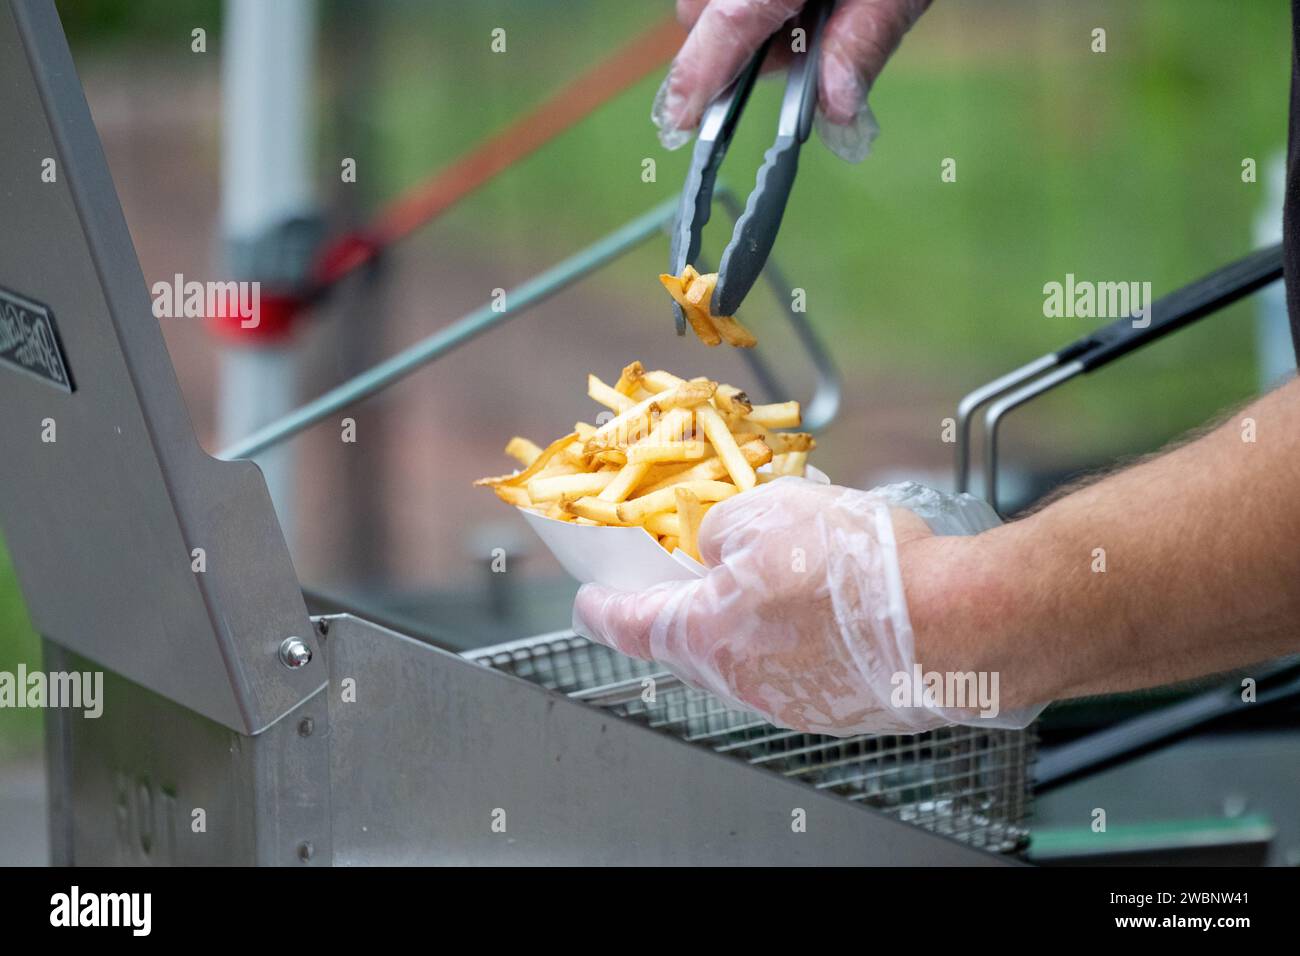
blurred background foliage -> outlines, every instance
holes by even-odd
[[[883,132],[874,155],[861,166],[847,166],[818,147],[808,148],[778,249],[788,270],[816,297],[817,323],[836,343],[849,390],[882,377],[913,376],[942,385],[949,398],[1086,332],[1096,321],[1043,318],[1043,285],[1072,273],[1081,279],[1150,281],[1158,295],[1250,249],[1255,218],[1266,213],[1266,167],[1285,145],[1290,43],[1287,4],[1279,0],[1092,0],[937,0],[872,93]],[[537,103],[608,51],[669,13],[671,3],[604,0],[351,3],[322,0],[320,111],[325,118],[345,94],[335,62],[346,60],[358,16],[365,16],[378,48],[367,125],[378,167],[367,188],[378,198],[394,195]],[[501,259],[548,250],[573,250],[680,190],[689,151],[662,152],[647,118],[657,76],[644,81],[447,213],[438,229]],[[1129,358],[1085,389],[1046,399],[1007,453],[1046,466],[1093,463],[1152,448],[1254,393],[1259,386],[1249,303]],[[79,0],[59,4],[77,60],[157,59],[160,45],[203,25],[220,52],[219,0]],[[760,85],[723,173],[743,194],[774,132],[779,84]],[[0,670],[38,661],[38,652],[7,557],[0,553]],[[0,712],[0,750],[35,747],[39,718],[25,712]],[[509,25],[510,54],[484,71],[481,40],[497,24]],[[627,296],[644,297],[645,265],[613,269],[601,281],[623,284]],[[1261,183],[1243,184],[1239,172],[1245,156],[1259,161]],[[646,155],[658,160],[657,181],[643,184],[635,173]],[[941,183],[938,168],[943,157],[957,158],[957,183]],[[1090,52],[1090,32],[1099,25],[1108,31],[1107,53]],[[319,125],[323,156],[336,129],[327,119]]]

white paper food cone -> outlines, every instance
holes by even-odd
[[[556,520],[524,508],[518,508],[521,514],[568,573],[581,583],[595,583],[621,590],[641,590],[665,581],[686,580],[705,575],[707,567],[679,549],[670,554],[644,528],[584,525]],[[813,466],[807,466],[806,475],[810,480],[829,485],[829,478]]]

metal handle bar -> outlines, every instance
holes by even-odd
[[[971,421],[979,408],[992,401],[984,417],[985,443],[984,469],[986,501],[1000,514],[997,496],[998,434],[1002,419],[1012,410],[1081,374],[1091,372],[1233,303],[1282,277],[1282,249],[1281,244],[1259,250],[1155,301],[1145,317],[1127,316],[1101,327],[1061,349],[1041,357],[967,394],[959,403],[956,420],[957,436],[955,480],[957,492],[967,492],[969,483]]]
[[[1300,696],[1300,666],[1293,660],[1268,672],[1257,681],[1256,700],[1243,706],[1240,683],[1236,681],[1198,693],[1186,699],[1122,722],[1041,754],[1034,771],[1034,793],[1042,794],[1084,777],[1100,772],[1174,742],[1223,719],[1238,715],[1248,706],[1253,714],[1257,708],[1292,701]]]
[[[632,703],[640,698],[645,688],[644,681],[651,681],[656,690],[666,690],[682,686],[682,681],[670,672],[660,672],[631,678],[571,692],[566,695],[571,699],[577,700],[599,707],[611,707]]]

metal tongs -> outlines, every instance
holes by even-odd
[[[797,171],[800,148],[809,136],[817,100],[817,63],[822,29],[833,6],[833,0],[811,0],[796,22],[806,30],[805,52],[793,54],[779,116],[777,137],[758,172],[756,182],[720,261],[718,279],[710,304],[711,315],[733,316],[761,273],[774,243]],[[774,38],[786,30],[785,25],[765,43],[733,83],[708,108],[702,118],[671,241],[669,270],[679,276],[687,265],[693,264],[700,251],[702,231],[710,216],[716,177],[738,122]],[[673,302],[677,335],[684,335],[687,323],[680,304]]]

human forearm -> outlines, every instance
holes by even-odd
[[[1033,516],[970,539],[941,538],[912,542],[900,554],[921,665],[934,670],[995,670],[1000,673],[1004,707],[1013,707],[1054,698],[1132,689],[1191,678],[1300,650],[1300,383],[1292,381],[1201,438],[1073,493]],[[1243,441],[1243,420],[1254,419],[1255,442]]]

